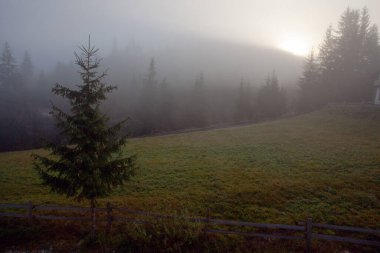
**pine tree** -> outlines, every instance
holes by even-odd
[[[37,104],[36,104],[39,109],[46,109],[50,107],[50,101],[49,103],[50,98],[49,85],[47,79],[43,70],[40,70],[40,71],[35,81],[34,86],[34,100],[35,100]]]
[[[373,85],[376,80],[380,74],[380,49],[378,29],[377,25],[373,25],[369,27],[363,42],[360,68],[359,70],[362,78],[362,87],[361,91],[359,95],[361,100],[368,101],[372,100],[373,94]]]
[[[244,83],[243,78],[240,82],[239,89],[236,106],[237,112],[236,110],[235,118],[236,122],[241,123],[239,122],[244,122],[246,119],[246,94],[244,86]]]
[[[206,96],[204,88],[204,76],[202,72],[201,72],[195,81],[192,94],[192,98],[189,107],[192,108],[191,114],[190,116],[192,123],[191,121],[192,126],[197,127],[203,127],[208,124],[207,123],[207,113]]]
[[[256,102],[254,98],[254,90],[252,87],[251,83],[248,81],[245,86],[245,93],[244,102],[246,118],[249,121],[255,120],[257,115],[256,109],[257,110],[256,106]]]
[[[336,48],[336,38],[333,33],[333,29],[331,24],[326,31],[324,40],[322,44],[319,49],[319,53],[317,59],[314,61],[319,64],[320,82],[321,104],[324,104],[335,100],[338,95],[337,80],[336,82],[337,77],[335,76],[336,64],[337,59],[335,54]]]
[[[106,94],[117,88],[103,82],[106,73],[98,74],[97,69],[101,61],[96,56],[98,50],[91,46],[89,38],[88,46],[80,46],[81,54],[75,53],[76,63],[80,68],[80,75],[83,83],[74,90],[58,84],[52,89],[53,93],[67,99],[70,103],[70,112],[68,113],[54,106],[51,113],[57,122],[57,126],[66,141],[64,145],[51,143],[46,147],[51,151],[50,156],[33,155],[35,159],[34,165],[43,183],[50,187],[51,191],[71,197],[79,201],[84,200],[89,200],[91,204],[92,216],[92,235],[95,231],[95,214],[94,210],[97,198],[106,196],[111,193],[113,188],[122,184],[131,177],[136,167],[135,162],[135,156],[121,157],[121,150],[126,141],[125,137],[119,139],[118,134],[124,122],[120,122],[112,127],[107,127],[108,117],[100,112],[100,103],[106,99]]]
[[[336,83],[340,84],[339,91],[338,101],[358,102],[369,99],[368,94],[372,89],[371,84],[370,84],[364,80],[368,77],[367,69],[371,67],[366,64],[367,61],[365,51],[367,51],[366,44],[370,27],[370,20],[368,11],[365,7],[362,11],[347,8],[340,20],[337,32],[337,45],[336,49],[337,65],[336,75],[339,77]]]
[[[145,81],[145,85],[149,87],[150,88],[154,88],[156,84],[157,81],[155,80],[156,74],[156,67],[155,60],[156,59],[152,58],[151,59],[149,66],[147,75]]]
[[[22,77],[26,83],[31,83],[31,79],[33,78],[33,74],[34,70],[33,69],[33,65],[31,59],[31,58],[28,52],[26,51],[24,55],[23,62],[21,63],[20,70]]]
[[[172,130],[174,127],[173,113],[174,105],[174,100],[172,92],[169,85],[166,80],[166,78],[165,78],[160,82],[159,86],[158,97],[157,109],[158,108],[157,112],[157,116],[159,128],[160,131],[165,131]]]
[[[280,89],[278,79],[274,70],[271,75],[268,75],[264,85],[259,89],[257,99],[257,104],[258,110],[258,115],[262,118],[272,118],[277,117],[283,114],[286,110],[286,100],[284,92]]]
[[[151,134],[157,131],[158,126],[157,125],[157,89],[156,70],[156,66],[154,58],[152,58],[149,64],[148,71],[143,80],[142,85],[140,97],[140,105],[138,109],[137,114],[141,123],[139,130],[140,134]]]
[[[298,107],[299,111],[304,112],[308,112],[317,109],[323,105],[323,95],[321,87],[320,76],[319,71],[319,67],[314,56],[314,51],[312,50],[309,56],[305,59],[304,68],[302,75],[299,81],[299,86],[300,90]]]
[[[236,104],[236,106],[235,121],[240,123],[241,122],[245,122],[254,120],[256,118],[256,114],[254,110],[255,109],[253,96],[253,92],[252,92],[250,83],[245,83],[243,79],[241,79]]]
[[[334,32],[331,25],[327,31],[324,42],[320,48],[320,52],[318,58],[320,69],[320,89],[322,92],[321,103],[324,104],[330,102],[353,102],[370,101],[372,96],[373,88],[373,84],[377,77],[380,71],[379,62],[380,62],[379,37],[376,25],[371,25],[369,13],[367,8],[363,8],[361,11],[347,8],[341,17],[338,25],[338,29]]]
[[[362,43],[361,47],[362,46],[364,46],[363,42],[364,42],[369,31],[370,27],[370,17],[369,12],[367,7],[364,7],[361,12],[360,14],[360,18],[359,33],[360,40]]]
[[[0,85],[8,87],[13,86],[17,86],[19,80],[18,79],[18,67],[12,54],[9,44],[6,42],[4,46],[4,49],[1,56],[0,63]]]

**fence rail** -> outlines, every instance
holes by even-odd
[[[364,233],[371,234],[380,235],[380,230],[365,228],[356,227],[346,226],[341,226],[326,224],[317,223],[313,223],[313,227],[318,228],[328,229],[332,230],[336,230],[352,232]],[[305,223],[303,222],[299,222],[298,225],[304,226]]]
[[[374,229],[355,227],[334,225],[317,223],[313,223],[311,217],[305,222],[300,222],[296,225],[274,224],[257,223],[242,221],[215,219],[209,217],[189,217],[174,215],[170,215],[136,210],[125,207],[114,207],[108,202],[105,208],[99,207],[95,208],[95,212],[105,212],[105,217],[96,220],[106,222],[106,230],[110,231],[113,222],[120,221],[141,224],[151,223],[147,220],[134,218],[123,216],[115,216],[113,211],[119,211],[131,214],[158,219],[178,219],[190,222],[199,223],[205,223],[204,233],[216,234],[239,235],[249,237],[255,237],[279,239],[292,240],[304,240],[306,243],[306,253],[312,252],[311,244],[313,240],[324,240],[372,246],[380,248],[380,241],[377,240],[380,236],[380,229]],[[13,209],[26,209],[27,213],[0,212],[0,217],[4,217],[27,218],[30,224],[34,219],[55,220],[92,221],[89,216],[80,217],[60,216],[50,215],[34,214],[35,211],[64,211],[87,212],[91,211],[90,207],[55,206],[43,205],[35,205],[31,202],[24,204],[0,204],[0,208]],[[324,229],[354,233],[375,235],[376,240],[365,239],[322,234],[318,233],[313,233],[313,228],[318,229]],[[261,229],[266,229],[277,230],[276,233],[266,233],[250,232],[213,228],[210,227],[214,225],[233,226]],[[288,234],[278,234],[278,232],[285,232]],[[290,231],[294,234],[289,235]]]

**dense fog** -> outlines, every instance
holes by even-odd
[[[66,2],[67,4],[46,1],[26,2],[3,1],[0,5],[0,41],[1,45],[0,74],[1,103],[0,110],[0,151],[41,147],[43,138],[59,140],[59,135],[49,112],[53,104],[68,111],[68,104],[51,93],[53,86],[58,83],[74,89],[81,81],[72,51],[77,51],[79,45],[88,43],[88,35],[91,34],[91,42],[99,48],[98,57],[102,58],[99,73],[107,70],[106,83],[117,86],[102,106],[103,111],[111,117],[111,123],[128,118],[128,124],[123,133],[133,136],[141,136],[256,122],[316,110],[329,103],[340,102],[370,102],[373,98],[374,84],[380,74],[380,51],[377,25],[369,15],[376,12],[361,5],[359,9],[347,8],[339,11],[341,16],[331,18],[335,23],[330,28],[326,24],[319,40],[314,42],[307,56],[296,55],[296,51],[285,51],[265,40],[262,32],[258,32],[258,42],[250,42],[240,34],[232,35],[231,27],[226,24],[226,29],[231,32],[230,38],[214,29],[221,24],[213,26],[208,23],[199,29],[191,30],[187,11],[182,23],[176,24],[180,17],[171,13],[167,18],[157,19],[158,12],[153,11],[154,4],[137,4],[138,15],[131,10],[124,12],[131,15],[122,20],[122,11],[116,8],[134,7],[131,3],[93,1]],[[205,13],[200,2],[196,2],[195,14],[199,8],[200,19],[204,19]],[[172,4],[178,9],[178,4],[165,1],[165,9]],[[268,25],[267,34],[276,33],[272,28]],[[10,15],[17,10],[19,11],[14,20]],[[60,15],[56,15],[58,7],[62,7]],[[275,20],[279,27],[283,21]],[[145,10],[147,17],[140,13]],[[24,15],[24,19],[16,18]],[[212,8],[206,4],[205,8]]]

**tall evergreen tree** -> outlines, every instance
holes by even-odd
[[[140,134],[149,134],[153,133],[157,131],[157,114],[156,116],[157,108],[157,89],[156,70],[156,66],[154,58],[152,58],[149,64],[147,73],[144,78],[142,83],[141,92],[138,111],[137,114],[141,124],[139,128]]]
[[[31,80],[33,77],[34,71],[32,62],[29,53],[26,51],[24,54],[23,60],[20,66],[20,72],[24,82],[29,84],[33,81]]]
[[[262,118],[272,118],[277,117],[283,114],[286,110],[286,100],[284,92],[280,89],[278,79],[274,70],[271,75],[268,75],[264,85],[260,88],[258,92],[257,99],[258,115]]]
[[[158,96],[158,106],[157,104],[158,110],[157,117],[160,131],[165,131],[172,130],[174,127],[174,120],[173,122],[174,116],[174,100],[172,92],[169,85],[166,80],[165,77],[160,83],[159,87]]]
[[[240,82],[238,95],[237,99],[236,108],[237,109],[235,117],[235,121],[240,122],[246,121],[245,120],[246,116],[245,109],[246,111],[245,100],[245,95],[246,95],[244,87],[244,83],[243,78]]]
[[[18,67],[15,60],[13,56],[9,45],[6,41],[0,60],[0,85],[9,87],[11,86],[15,87],[18,83]]]
[[[203,73],[200,73],[198,77],[196,78],[193,89],[192,98],[189,106],[191,109],[191,113],[190,117],[191,121],[191,125],[195,127],[202,127],[206,125],[207,123],[207,107],[206,96],[204,86],[204,77]]]
[[[336,60],[336,67],[335,71],[336,83],[338,86],[338,95],[335,101],[347,101],[351,102],[368,101],[371,99],[372,88],[373,82],[377,79],[376,74],[379,68],[378,63],[380,59],[378,51],[379,45],[377,28],[371,24],[369,14],[367,8],[363,8],[362,11],[347,8],[341,17],[336,34],[336,49],[334,53]]]
[[[370,101],[372,97],[374,80],[376,80],[380,72],[380,50],[378,30],[376,25],[371,25],[369,13],[367,8],[363,8],[361,11],[347,8],[341,16],[336,32],[331,26],[326,30],[325,38],[320,48],[316,63],[319,67],[319,79],[318,90],[314,90],[310,89],[310,94],[315,93],[308,101],[315,104],[316,108],[329,102],[351,102]],[[300,94],[306,95],[306,86],[301,83],[305,81],[305,76],[302,76],[300,85],[301,89]],[[305,64],[305,72],[311,65]],[[312,109],[313,106],[308,109]]]
[[[33,91],[34,99],[38,108],[47,111],[50,106],[50,100],[51,96],[50,92],[51,88],[48,82],[44,71],[42,70],[41,70],[38,75],[35,81]]]
[[[372,100],[373,96],[373,85],[376,80],[380,74],[380,49],[378,29],[377,25],[373,25],[369,27],[363,42],[361,60],[360,69],[359,67],[360,74],[362,78],[362,84],[363,88],[361,94],[360,92],[361,100],[367,101]]]
[[[335,74],[336,66],[336,61],[337,61],[335,53],[336,49],[336,38],[333,33],[333,29],[331,24],[326,31],[323,43],[322,44],[319,49],[319,53],[315,63],[319,65],[320,79],[320,92],[322,95],[321,100],[322,98],[321,104],[324,104],[328,102],[335,101],[338,95],[337,78]]]
[[[364,7],[361,11],[360,15],[359,32],[359,38],[362,43],[364,42],[366,38],[370,28],[370,17],[369,12],[367,7]],[[364,46],[363,44],[360,46]]]
[[[359,74],[360,56],[361,41],[360,38],[360,14],[358,10],[353,10],[348,7],[341,17],[338,27],[337,34],[336,60],[336,70],[335,74],[338,78],[336,85],[338,85],[337,101],[354,101],[358,91]]]
[[[34,155],[35,161],[34,165],[43,183],[50,187],[51,191],[73,197],[79,201],[85,199],[91,202],[92,234],[95,230],[95,211],[96,199],[108,195],[114,187],[121,185],[131,177],[135,167],[135,156],[121,157],[121,150],[127,139],[117,137],[123,121],[111,127],[107,127],[108,117],[101,112],[100,108],[101,102],[106,99],[106,94],[117,87],[108,85],[102,81],[106,73],[98,75],[97,69],[101,61],[96,56],[98,50],[91,46],[89,38],[88,46],[80,46],[81,54],[75,54],[77,64],[80,68],[80,75],[83,83],[74,90],[58,84],[52,89],[53,93],[67,99],[70,103],[70,112],[66,112],[54,106],[51,113],[57,121],[57,125],[66,141],[63,145],[51,143],[46,147],[51,151],[50,156]],[[118,152],[119,156],[115,157]]]
[[[253,102],[253,98],[251,88],[249,83],[245,84],[245,83],[242,78],[239,86],[239,90],[237,100],[237,110],[235,116],[235,121],[240,122],[245,122],[249,120],[253,120],[255,116]]]
[[[319,67],[314,56],[314,51],[312,50],[309,56],[305,59],[304,68],[302,75],[299,81],[299,86],[300,90],[299,94],[298,109],[301,112],[308,112],[317,109],[323,105],[323,93],[321,87]]]
[[[9,44],[5,43],[4,49],[0,58],[0,123],[0,150],[13,150],[31,148],[35,147],[36,143],[35,132],[35,127],[39,117],[35,114],[34,105],[31,100],[32,96],[25,87],[22,87],[22,80],[18,66],[12,54]]]

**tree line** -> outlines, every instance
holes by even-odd
[[[301,112],[307,112],[320,108],[328,103],[345,102],[361,102],[372,101],[374,94],[374,82],[379,78],[380,72],[380,50],[378,28],[377,24],[371,24],[368,9],[366,8],[359,10],[347,8],[341,16],[337,29],[329,26],[325,34],[324,40],[319,49],[318,55],[312,50],[309,56],[306,58],[302,75],[299,81],[299,88],[298,110]]]
[[[9,44],[5,43],[3,51],[0,60],[0,151],[23,149],[36,147],[40,145],[40,137],[49,135],[52,130],[52,122],[38,109],[43,107],[41,97],[45,96],[48,92],[41,86],[42,82],[40,82],[42,77],[34,79],[34,72],[32,61],[27,51],[25,53],[21,64],[18,64],[12,54]]]
[[[159,81],[156,59],[152,58],[140,75],[138,70],[126,72],[118,63],[123,55],[115,52],[104,60],[111,66],[110,71],[116,65],[115,69],[108,78],[109,83],[117,83],[118,91],[112,94],[102,107],[111,117],[111,123],[128,117],[128,134],[134,136],[147,135],[193,128],[203,128],[211,125],[230,124],[244,122],[254,122],[264,119],[277,117],[284,113],[286,106],[285,90],[281,89],[275,72],[271,73],[262,85],[253,85],[248,82],[230,85],[208,85],[207,76],[201,72],[186,86],[175,85],[164,77]],[[74,64],[57,63],[55,69],[46,75],[43,71],[35,75],[32,61],[27,51],[21,65],[17,63],[11,52],[10,46],[6,43],[4,47],[0,64],[1,73],[0,80],[1,98],[2,104],[0,114],[0,151],[34,148],[42,145],[44,138],[50,139],[57,135],[57,131],[49,113],[52,101],[68,111],[69,105],[62,100],[51,95],[51,90],[55,82],[66,83],[78,83]]]
[[[147,63],[143,60],[141,48],[135,43],[128,45],[127,50],[121,51],[115,46],[110,55],[104,59],[104,65],[109,67],[107,82],[119,87],[101,107],[110,116],[112,124],[128,117],[126,134],[133,136],[141,136],[193,128],[200,128],[216,125],[255,122],[276,118],[288,113],[313,111],[331,102],[353,102],[370,101],[373,96],[373,84],[380,74],[380,49],[377,25],[371,24],[368,9],[356,10],[347,8],[340,19],[336,30],[331,26],[327,29],[324,40],[317,53],[313,50],[305,60],[304,68],[295,93],[291,87],[282,87],[279,78],[274,70],[268,70],[268,77],[264,80],[252,82],[243,78],[235,83],[216,83],[201,71],[191,80],[183,80],[182,83],[172,82],[160,73],[160,61],[152,57]],[[0,151],[24,149],[38,147],[42,144],[41,137],[50,139],[58,135],[50,114],[51,101],[67,111],[69,106],[66,102],[52,96],[51,91],[55,83],[72,84],[79,83],[74,64],[57,63],[54,69],[46,73],[42,71],[36,75],[30,55],[26,52],[20,65],[13,56],[10,46],[5,43],[0,61]]]

